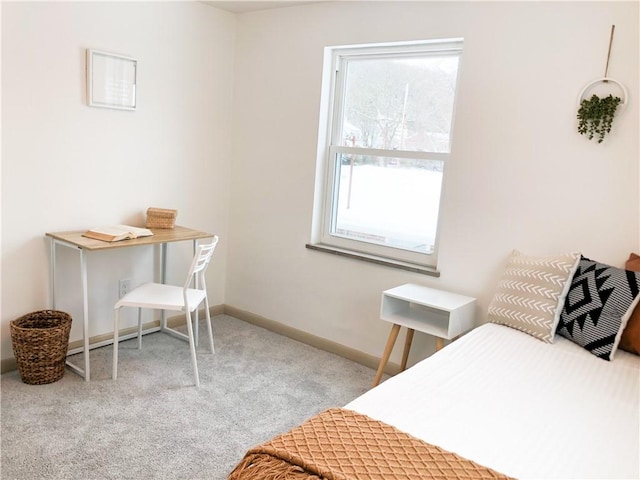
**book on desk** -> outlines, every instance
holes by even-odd
[[[135,239],[141,237],[152,236],[153,232],[146,228],[137,227],[126,225],[112,225],[93,228],[82,234],[82,236],[108,242],[115,242],[130,239]]]

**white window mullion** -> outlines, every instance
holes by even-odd
[[[450,155],[449,153],[431,152],[423,152],[409,151],[393,150],[393,151],[378,149],[359,147],[353,147],[332,145],[329,150],[336,153],[341,153],[376,156],[382,157],[385,156],[390,156],[400,158],[425,159],[439,160],[444,161],[448,159]]]

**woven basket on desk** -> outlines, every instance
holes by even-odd
[[[37,385],[51,383],[60,379],[64,375],[66,358],[72,321],[71,316],[65,312],[53,310],[43,310],[30,313],[10,322],[11,336],[14,354],[21,378],[24,383]]]
[[[169,229],[174,228],[177,215],[177,210],[170,209],[152,208],[148,208],[147,213],[146,228],[160,228]]]

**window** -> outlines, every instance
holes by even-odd
[[[438,230],[443,173],[450,154],[458,68],[462,47],[462,39],[427,42],[327,48],[325,54],[325,95],[323,99],[324,114],[319,145],[319,182],[316,194],[316,215],[314,219],[314,243],[339,250],[399,263],[432,268],[436,266]]]

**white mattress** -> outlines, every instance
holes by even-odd
[[[578,478],[587,479],[640,478],[640,357],[619,350],[612,362],[600,359],[562,337],[556,337],[554,344],[548,344],[511,328],[494,324],[486,324],[474,330],[408,370],[388,380],[350,403],[346,407],[392,425],[412,435],[507,475],[522,479]]]

